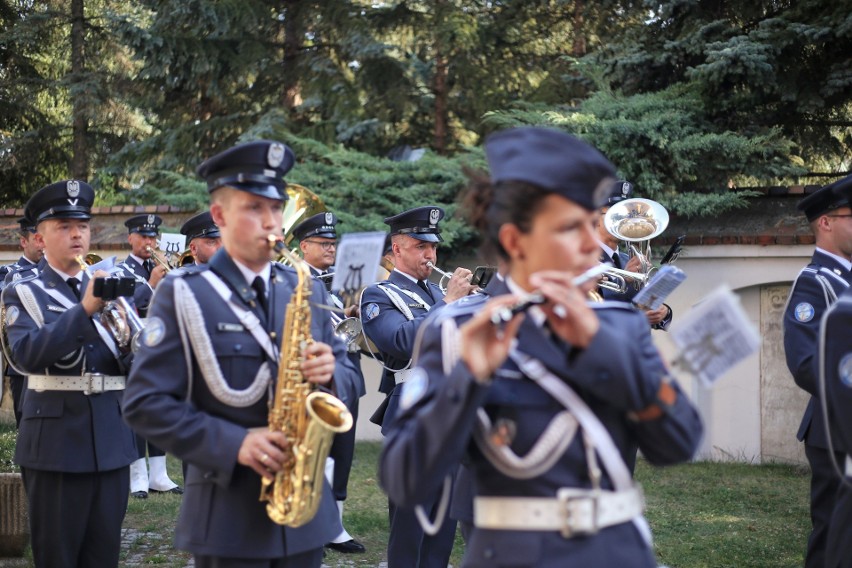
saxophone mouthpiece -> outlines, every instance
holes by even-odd
[[[286,246],[283,241],[283,239],[272,234],[269,234],[267,237],[269,244],[270,248],[276,252],[280,253]]]

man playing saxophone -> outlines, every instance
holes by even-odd
[[[279,368],[278,343],[293,332],[284,322],[308,315],[287,309],[291,296],[305,292],[294,269],[270,262],[269,234],[280,235],[286,184],[283,177],[296,161],[290,148],[278,142],[258,141],[238,145],[205,161],[197,171],[207,181],[211,199],[211,216],[220,229],[222,246],[206,266],[187,267],[183,273],[163,280],[152,304],[123,405],[125,419],[138,432],[188,464],[185,492],[175,535],[176,547],[194,553],[196,567],[320,567],[323,547],[341,531],[334,499],[324,478],[322,498],[315,516],[299,528],[280,526],[269,519],[266,503],[260,502],[261,478],[274,482],[277,473],[293,464],[291,448],[299,440],[288,440],[284,433],[268,427],[269,405]],[[280,345],[301,354],[300,379],[335,390],[351,388],[350,368],[338,362],[345,360],[345,346],[334,337],[327,313],[311,303],[309,308],[311,341]],[[320,282],[307,279],[313,298],[322,298],[325,292]]]

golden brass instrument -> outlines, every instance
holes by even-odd
[[[194,256],[188,247],[178,258],[177,262],[177,266],[181,267],[194,264],[195,262]]]
[[[316,514],[322,494],[325,463],[335,434],[348,431],[353,425],[352,416],[342,402],[330,394],[318,391],[302,376],[301,367],[305,347],[313,342],[310,329],[311,319],[310,297],[312,282],[309,268],[301,259],[291,256],[282,240],[270,234],[270,244],[278,254],[283,254],[297,271],[298,281],[287,308],[282,335],[277,382],[269,414],[269,430],[285,432],[294,458],[275,477],[274,481],[262,479],[260,501],[267,503],[267,514],[274,523],[298,528],[310,521]]]
[[[149,246],[145,246],[146,250],[151,255],[151,259],[157,264],[163,267],[166,273],[174,268],[169,260],[159,254],[156,250]]]

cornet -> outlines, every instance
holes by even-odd
[[[627,280],[631,280],[634,287],[641,287],[645,285],[649,279],[650,273],[646,273],[632,272],[612,267],[608,267],[603,273],[607,278],[602,280],[598,283],[598,287],[608,289],[621,294],[626,293],[629,285]]]

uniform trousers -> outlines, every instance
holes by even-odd
[[[388,568],[446,568],[454,545],[456,521],[448,516],[444,519],[440,530],[433,536],[426,535],[417,519],[413,509],[397,507],[389,500],[389,509],[390,531],[387,551]],[[433,503],[423,507],[430,520],[434,520],[439,500],[437,495]]]
[[[125,466],[111,471],[86,473],[70,473],[21,468],[22,475],[28,499],[33,558],[37,567],[95,566],[109,567],[118,565],[121,541],[121,527],[126,512],[129,492],[129,468]]]
[[[344,501],[347,497],[347,488],[351,470],[354,454],[356,434],[356,426],[358,418],[359,402],[357,398],[349,409],[352,415],[353,421],[353,425],[349,431],[335,435],[329,454],[334,461],[334,467],[332,483],[331,482],[332,491],[336,501]]]
[[[195,568],[321,568],[323,556],[323,549],[319,548],[295,555],[277,559],[251,559],[229,558],[195,555]]]
[[[837,499],[831,519],[827,538],[826,559],[825,568],[852,568],[852,479],[845,477],[846,483],[840,483]]]
[[[832,465],[829,451],[805,443],[805,453],[811,468],[811,509],[812,531],[808,539],[805,563],[805,568],[824,568],[826,559],[826,547],[831,519],[838,493],[838,489],[840,482]],[[835,457],[839,466],[843,467],[845,456],[841,453],[835,451]]]

